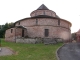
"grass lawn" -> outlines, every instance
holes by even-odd
[[[17,43],[5,42],[3,38],[2,41],[2,47],[9,47],[15,51],[16,51],[16,54],[9,56],[0,56],[0,60],[57,60],[56,55],[56,51],[61,45],[62,47],[62,43],[59,43],[54,45],[50,45],[38,44],[27,44]]]

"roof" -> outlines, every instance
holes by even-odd
[[[39,16],[30,17],[33,18],[56,18],[51,16],[45,15],[37,15]]]
[[[25,27],[23,26],[15,26],[16,28],[20,28],[25,29]]]
[[[57,15],[56,16],[57,18],[61,18]]]
[[[49,10],[43,3],[37,10]]]

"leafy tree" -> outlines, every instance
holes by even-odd
[[[10,28],[14,27],[14,23],[10,22],[12,23],[7,24],[9,25],[9,29]]]
[[[0,38],[4,38],[6,30],[12,27],[14,27],[14,23],[7,23],[4,25],[0,25]]]
[[[76,40],[76,33],[72,33],[72,39],[75,40]]]

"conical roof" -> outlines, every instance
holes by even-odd
[[[49,10],[43,3],[37,10]]]

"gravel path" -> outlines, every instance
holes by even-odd
[[[67,43],[69,44],[65,44],[62,48],[58,50],[58,55],[60,59],[61,60],[80,60],[80,43]]]
[[[11,55],[13,54],[13,51],[10,49],[6,47],[0,47],[1,51],[0,52],[0,56]]]

